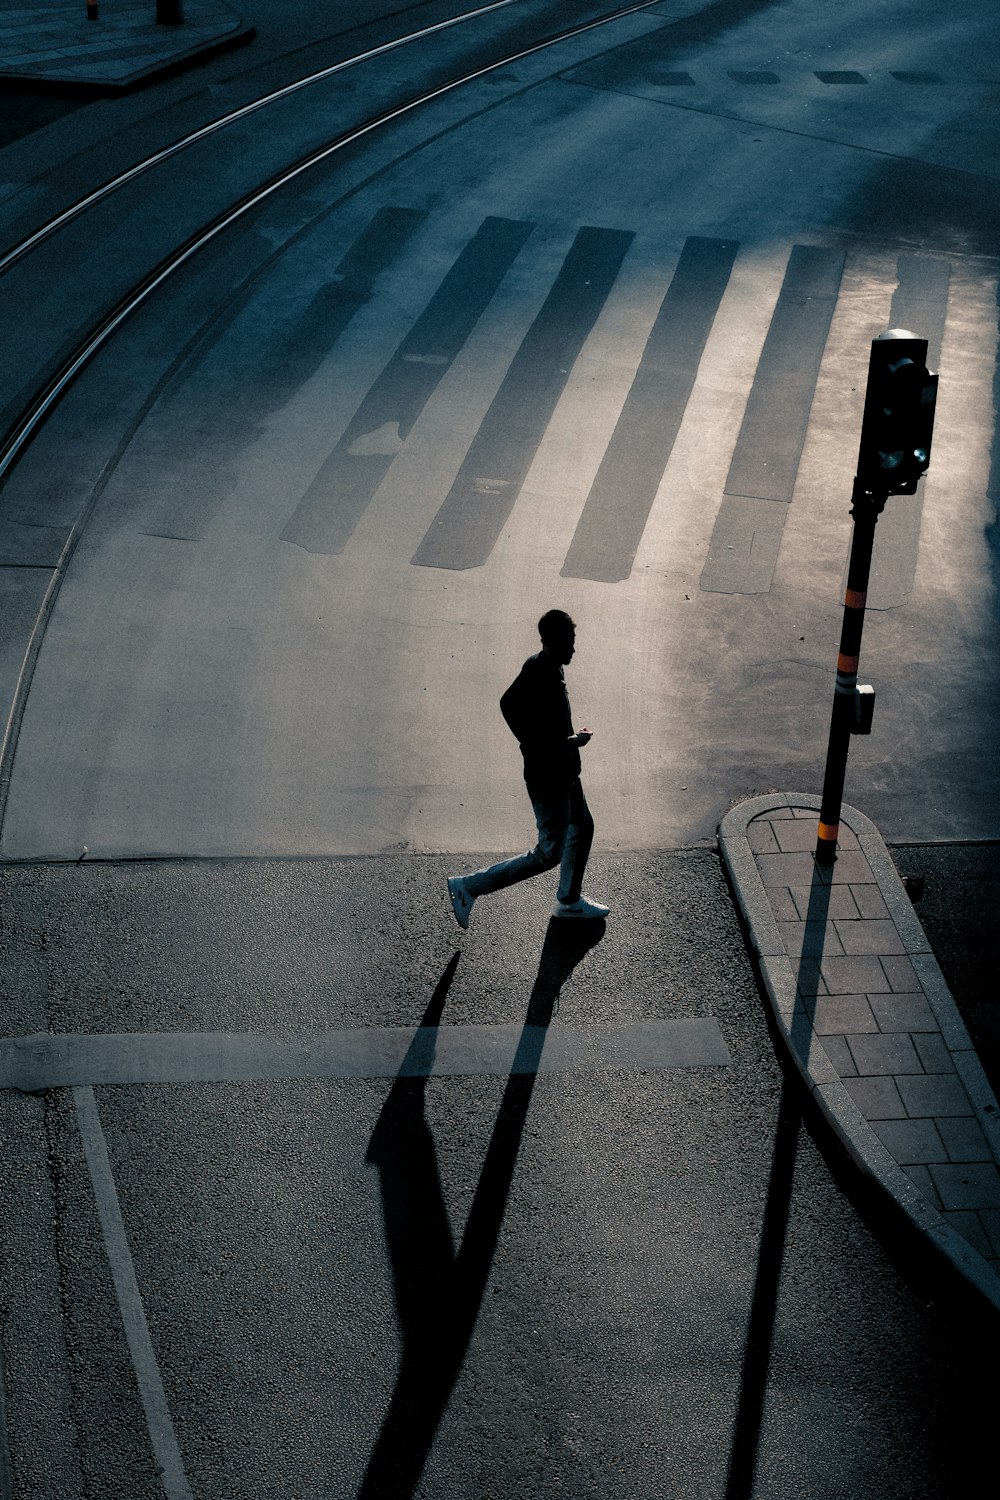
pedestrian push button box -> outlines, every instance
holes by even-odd
[[[874,687],[870,685],[860,685],[855,688],[854,699],[854,721],[851,727],[851,733],[867,736],[872,730],[873,714],[876,695]]]

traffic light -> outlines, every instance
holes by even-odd
[[[857,476],[864,490],[885,494],[915,494],[917,483],[929,464],[938,376],[926,370],[927,342],[903,330],[891,330],[872,341],[868,380],[860,445]]]

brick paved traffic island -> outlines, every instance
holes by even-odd
[[[0,77],[5,83],[101,94],[119,94],[219,52],[252,41],[256,31],[224,0],[183,0],[181,25],[158,25],[156,0],[98,0],[96,20],[89,17],[84,0],[41,0],[16,2],[0,10]]]
[[[826,867],[814,861],[819,799],[803,794],[785,794],[753,799],[734,808],[720,826],[720,845],[782,1034],[810,1090],[858,1164],[878,1181],[910,1218],[993,1304],[1000,1308],[1000,1111],[971,1041],[898,874],[875,826],[857,810],[844,808],[836,862]]]

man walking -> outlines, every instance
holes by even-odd
[[[574,733],[563,669],[573,658],[575,647],[575,623],[564,611],[552,609],[537,622],[542,650],[528,659],[500,702],[501,712],[519,742],[524,763],[524,777],[537,824],[538,842],[535,849],[464,877],[450,876],[447,883],[457,922],[466,929],[475,899],[560,865],[560,879],[554,913],[558,918],[601,919],[610,908],[582,897],[582,882],[595,828],[580,782],[581,763],[579,749],[592,738],[589,728]]]

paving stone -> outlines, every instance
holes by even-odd
[[[894,992],[911,993],[918,991],[921,987],[909,958],[904,956],[886,956],[880,960],[890,986]]]
[[[5,63],[15,67],[42,61],[50,61],[58,58],[60,54],[53,50],[39,50],[14,55],[4,59]]]
[[[952,1162],[967,1162],[992,1161],[992,1155],[988,1144],[975,1118],[963,1118],[942,1118],[937,1121],[937,1128]]]
[[[980,1220],[980,1216],[974,1211],[965,1210],[963,1211],[946,1211],[943,1216],[963,1237],[969,1244],[981,1254],[988,1257],[992,1255],[992,1248],[990,1240]]]
[[[918,1056],[908,1035],[904,1034],[850,1035],[847,1038],[859,1075],[864,1076],[880,1075],[901,1077],[900,1075],[919,1074],[923,1076],[923,1070]],[[922,1110],[915,1112],[922,1115],[935,1112]],[[904,1080],[900,1078],[901,1090]]]
[[[801,912],[797,911],[797,920],[805,921],[811,923],[825,923],[831,921],[828,896],[833,887],[823,885],[821,882],[815,882],[807,897],[803,901]]]
[[[926,1073],[931,1074],[954,1073],[956,1070],[951,1054],[939,1032],[923,1034],[911,1028],[912,1039]]]
[[[842,1035],[833,1034],[827,1035],[823,1034],[822,1039],[822,1046],[841,1079],[856,1076],[856,1069],[845,1039]]]
[[[815,848],[817,836],[815,827],[811,821],[793,819],[785,822],[778,821],[774,826],[774,833],[782,852],[807,852],[811,855]]]
[[[906,1111],[895,1082],[891,1077],[871,1077],[861,1078],[843,1077],[844,1086],[861,1112],[867,1120],[906,1118]]]
[[[781,851],[770,822],[765,819],[761,818],[753,820],[747,827],[747,837],[751,850],[756,854],[777,854]]]
[[[854,888],[847,886],[830,886],[821,883],[820,889],[825,899],[825,916],[827,920],[844,919],[858,919],[859,910],[852,892]],[[814,887],[810,886],[798,886],[791,889],[790,894],[795,906],[798,919],[806,920],[810,909],[810,900]],[[875,889],[865,887],[859,889]]]
[[[936,1033],[940,1039],[939,1029],[935,1018],[922,993],[908,995],[872,995],[870,1003],[880,1029],[885,1032],[895,1032],[899,1031]],[[925,1062],[925,1071],[948,1071],[948,1068],[928,1067]]]
[[[846,954],[855,955],[892,955],[905,953],[905,947],[892,921],[864,919],[857,921],[837,921],[836,928]]]
[[[1000,1209],[1000,1175],[994,1163],[980,1164],[930,1164],[928,1169],[940,1196],[943,1208],[949,1210]]]
[[[879,1029],[866,995],[827,996],[821,995],[808,998],[805,1003],[817,1033],[825,1037],[832,1035],[844,1036],[856,1033],[878,1033]],[[852,1062],[851,1073],[857,1071]]]
[[[843,950],[836,930],[832,923],[796,922],[779,922],[779,931],[787,953],[792,957],[800,957],[804,954],[819,957],[826,955],[842,956]]]
[[[932,1178],[928,1167],[924,1165],[913,1165],[902,1168],[933,1205],[940,1209],[942,1205],[941,1199]]]
[[[124,14],[116,13],[109,0],[102,8],[99,27],[86,24],[81,0],[79,9],[48,11],[41,22],[30,13],[5,11],[0,20],[0,66],[12,74],[58,81],[82,79],[94,83],[124,80],[147,69],[182,60],[194,59],[205,45],[227,39],[247,39],[247,32],[233,12],[202,5],[200,0],[189,0],[183,27],[166,27],[156,24],[152,5],[127,7]]]
[[[856,994],[861,993],[870,994],[890,991],[891,987],[878,958],[872,956],[824,957],[820,966],[820,972],[830,993]]]
[[[955,1073],[924,1075],[916,1077],[898,1077],[897,1082],[907,1113],[911,1117],[944,1117],[971,1116],[973,1112],[969,1098],[961,1081]]]
[[[848,887],[862,917],[868,919],[888,918],[889,913],[884,900],[877,886],[873,885],[859,884],[860,885]]]
[[[756,861],[762,881],[765,886],[778,886],[808,885],[815,867],[812,856],[804,853],[790,853],[792,854],[762,855]]]
[[[875,877],[863,852],[859,849],[839,853],[833,866],[818,866],[822,878],[832,884],[874,883]]]
[[[819,965],[816,959],[805,957],[800,960],[796,973],[796,978],[798,993],[804,998],[827,993],[827,987],[820,972]]]
[[[917,1120],[885,1120],[872,1122],[872,1128],[900,1165],[909,1165],[945,1162],[950,1158],[932,1120],[921,1119]]]
[[[798,920],[798,913],[790,891],[783,887],[768,887],[767,892],[775,918],[779,922],[785,922]]]

